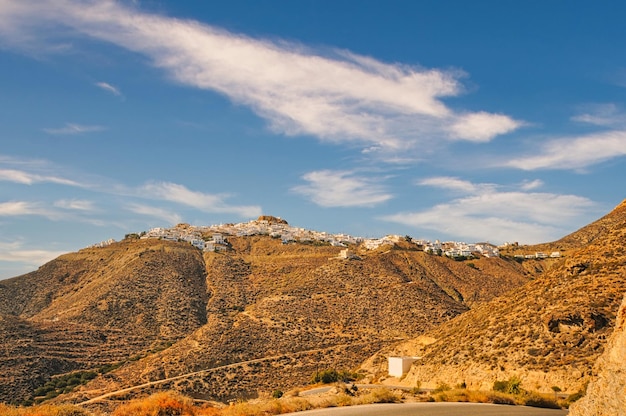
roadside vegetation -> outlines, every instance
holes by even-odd
[[[459,402],[488,403],[504,405],[519,405],[554,409],[567,408],[570,403],[580,398],[581,394],[575,394],[565,399],[557,398],[558,387],[553,388],[554,394],[541,394],[523,389],[521,381],[518,377],[495,381],[491,391],[482,391],[468,390],[464,382],[452,387],[443,383],[429,393],[421,389],[419,383],[414,389],[406,391],[393,390],[382,386],[359,389],[355,383],[343,383],[341,379],[356,379],[356,373],[325,370],[314,374],[311,381],[317,386],[328,385],[332,389],[327,393],[305,395],[298,389],[285,392],[277,388],[272,393],[254,400],[232,402],[228,405],[220,405],[216,403],[207,403],[199,404],[191,398],[172,391],[156,393],[150,396],[123,402],[105,415],[115,416],[269,416],[320,408],[350,406],[379,403],[422,402]],[[0,415],[7,416],[105,416],[102,412],[92,412],[78,406],[41,404],[29,407],[17,407],[0,404]]]
[[[511,405],[518,405],[534,407],[555,409],[568,408],[570,404],[582,397],[583,393],[579,392],[573,394],[563,399],[559,399],[557,393],[562,390],[556,386],[552,388],[555,394],[543,394],[536,392],[526,390],[522,388],[522,381],[517,377],[512,377],[507,380],[496,380],[493,385],[492,391],[476,391],[466,389],[464,383],[454,388],[444,384],[438,386],[427,399],[431,401],[448,402],[464,402],[487,403]]]

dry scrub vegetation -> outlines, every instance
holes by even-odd
[[[291,395],[277,399],[268,399],[234,403],[229,406],[221,407],[194,404],[192,399],[172,391],[156,393],[146,398],[136,399],[120,405],[111,412],[110,416],[267,416],[302,411],[317,408],[323,408],[378,403],[392,403],[401,401],[401,397],[393,392],[384,388],[376,389],[363,394],[355,394],[342,387],[347,392],[342,392],[325,397],[318,397],[304,398]],[[107,414],[100,411],[89,411],[75,405],[42,405],[30,407],[14,407],[0,404],[0,414],[4,416],[103,416]]]
[[[515,394],[493,391],[485,392],[442,386],[431,393],[422,392],[417,389],[401,392],[393,391],[383,387],[359,391],[341,383],[335,383],[333,393],[299,398],[297,389],[280,398],[267,398],[250,401],[240,401],[227,406],[216,407],[212,404],[196,404],[191,398],[172,391],[156,393],[148,397],[132,400],[122,404],[109,412],[91,411],[72,405],[42,405],[26,408],[19,408],[0,405],[0,413],[4,416],[102,416],[106,415],[117,416],[269,416],[321,408],[350,406],[379,403],[421,402],[461,402],[488,403],[508,405],[520,405],[555,409],[567,407],[567,403],[556,401],[553,397],[525,391]]]

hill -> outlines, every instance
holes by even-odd
[[[187,243],[152,239],[132,239],[99,248],[90,248],[59,257],[32,273],[0,282],[0,401],[18,401],[33,398],[45,383],[66,373],[90,371],[103,373],[76,391],[66,387],[64,398],[82,401],[122,388],[156,381],[155,388],[173,388],[197,398],[225,400],[258,396],[258,392],[306,384],[313,372],[329,367],[349,369],[388,344],[412,337],[528,281],[520,264],[497,258],[475,260],[470,264],[427,254],[404,242],[369,250],[353,246],[359,257],[351,259],[337,258],[342,248],[314,240],[286,244],[267,235],[227,236],[228,250],[203,252]]]
[[[593,378],[587,389],[585,397],[571,406],[570,411],[571,416],[596,416],[609,415],[624,416],[626,412],[626,331],[626,296],[619,310],[615,330],[607,343],[607,347],[597,363],[595,369],[597,373]]]
[[[626,240],[626,200],[603,218],[556,242],[544,245],[544,249],[568,248],[568,256],[558,260],[550,259],[553,264],[534,280],[508,294],[481,305],[430,331],[423,336],[382,352],[368,362],[369,371],[381,371],[383,357],[389,354],[405,354],[421,356],[404,380],[408,385],[420,382],[425,386],[435,386],[441,383],[452,385],[463,383],[473,388],[490,389],[495,381],[517,377],[521,379],[523,388],[547,392],[557,387],[566,392],[575,392],[584,388],[592,375],[593,364],[602,352],[607,338],[613,330],[618,309],[626,287],[626,254],[623,250]]]

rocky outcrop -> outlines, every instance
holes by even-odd
[[[585,397],[572,405],[569,416],[626,416],[626,297],[625,297],[618,313],[615,329],[607,344],[605,351],[598,360],[595,367],[597,374],[592,380],[588,387]]]

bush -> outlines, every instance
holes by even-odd
[[[0,404],[0,415],[5,416],[90,416],[91,414],[85,410],[72,405],[41,405],[25,408],[19,408]]]
[[[493,390],[504,393],[512,394],[516,395],[521,393],[523,391],[521,387],[521,379],[515,376],[514,376],[505,381],[496,380],[493,385]]]
[[[193,405],[191,399],[174,392],[160,392],[152,395],[146,398],[133,400],[117,408],[112,414],[112,416],[193,416],[197,414],[196,409]]]
[[[448,384],[441,382],[442,383],[438,383],[436,388],[433,391],[433,393],[439,393],[451,390],[451,388]]]
[[[317,372],[313,374],[311,380],[311,384],[315,384],[319,383],[328,384],[339,381],[339,375],[336,370],[332,369],[328,369],[321,372]]]
[[[393,392],[386,388],[374,388],[371,392],[361,396],[355,399],[354,404],[360,405],[361,404],[387,403],[396,403],[400,401],[400,397],[399,397]]]
[[[272,396],[273,398],[277,399],[282,397],[284,393],[280,390],[278,389],[273,391]]]
[[[311,376],[310,384],[315,384],[319,383],[328,384],[340,381],[347,382],[354,381],[362,377],[359,373],[352,372],[345,370],[338,372],[334,369],[329,369],[322,371],[318,371]]]
[[[557,404],[555,400],[543,396],[533,392],[534,393],[529,393],[522,399],[523,405],[534,407],[556,409],[562,408]]]

